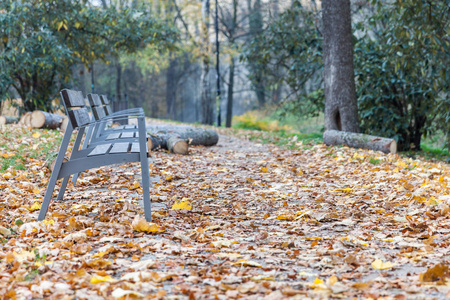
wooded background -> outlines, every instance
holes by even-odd
[[[323,23],[322,6],[327,7],[327,1],[220,0],[216,2],[212,0],[86,0],[82,1],[64,0],[53,1],[47,0],[5,0],[0,5],[0,93],[2,100],[21,98],[18,113],[39,109],[50,111],[57,109],[58,90],[66,87],[108,95],[114,101],[128,101],[131,107],[142,106],[150,117],[218,125],[232,126],[232,117],[256,109],[276,112],[276,116],[300,118],[320,115],[324,113],[323,38],[330,29]],[[360,130],[365,133],[395,138],[403,150],[420,149],[421,139],[431,134],[440,134],[450,146],[449,58],[450,54],[449,25],[450,8],[447,1],[394,0],[388,2],[379,0],[359,1],[350,4],[354,79]],[[220,54],[218,75],[216,71],[217,49]],[[216,42],[216,27],[219,47]]]

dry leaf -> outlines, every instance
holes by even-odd
[[[156,224],[147,222],[144,218],[137,216],[136,216],[131,225],[132,228],[137,231],[141,232],[152,233],[156,233],[161,232],[161,231],[160,227]]]
[[[192,208],[191,204],[187,201],[183,200],[185,199],[184,197],[182,201],[174,203],[172,207],[173,210],[180,210],[182,209],[191,210]]]
[[[380,259],[377,259],[371,263],[371,265],[374,269],[379,270],[386,270],[391,268],[395,266],[390,262],[384,262]]]

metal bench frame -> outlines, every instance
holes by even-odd
[[[141,168],[144,211],[146,220],[151,222],[150,179],[149,170],[148,153],[146,141],[145,114],[141,113],[137,113],[133,115],[137,120],[137,129],[139,134],[139,138],[127,139],[119,139],[111,141],[99,140],[89,144],[88,148],[79,148],[87,127],[93,128],[101,123],[98,121],[93,122],[90,118],[82,92],[65,89],[61,91],[61,96],[69,119],[69,123],[65,132],[47,188],[38,218],[39,221],[45,219],[46,214],[58,179],[63,179],[57,198],[62,201],[70,176],[89,169],[120,163],[135,162],[141,162]],[[67,162],[63,162],[65,154],[69,145],[72,135],[76,129],[77,134],[70,158]]]

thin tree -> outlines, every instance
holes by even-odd
[[[352,132],[360,132],[359,126],[354,76],[353,57],[353,46],[351,25],[350,4],[350,0],[323,0],[322,4],[323,10],[323,17],[324,79],[325,107],[325,130],[340,130]]]
[[[201,45],[202,59],[201,87],[201,97],[202,119],[202,124],[213,125],[213,104],[211,92],[211,86],[209,73],[210,69],[210,47],[211,49],[209,38],[210,16],[210,0],[202,0],[202,16],[201,33],[202,41]]]

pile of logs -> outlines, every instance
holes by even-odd
[[[11,124],[18,123],[28,127],[37,128],[44,128],[53,129],[62,128],[66,122],[64,122],[67,118],[63,116],[42,111],[36,109],[36,111],[24,113],[20,118],[16,117],[6,116],[0,116],[0,125]]]

